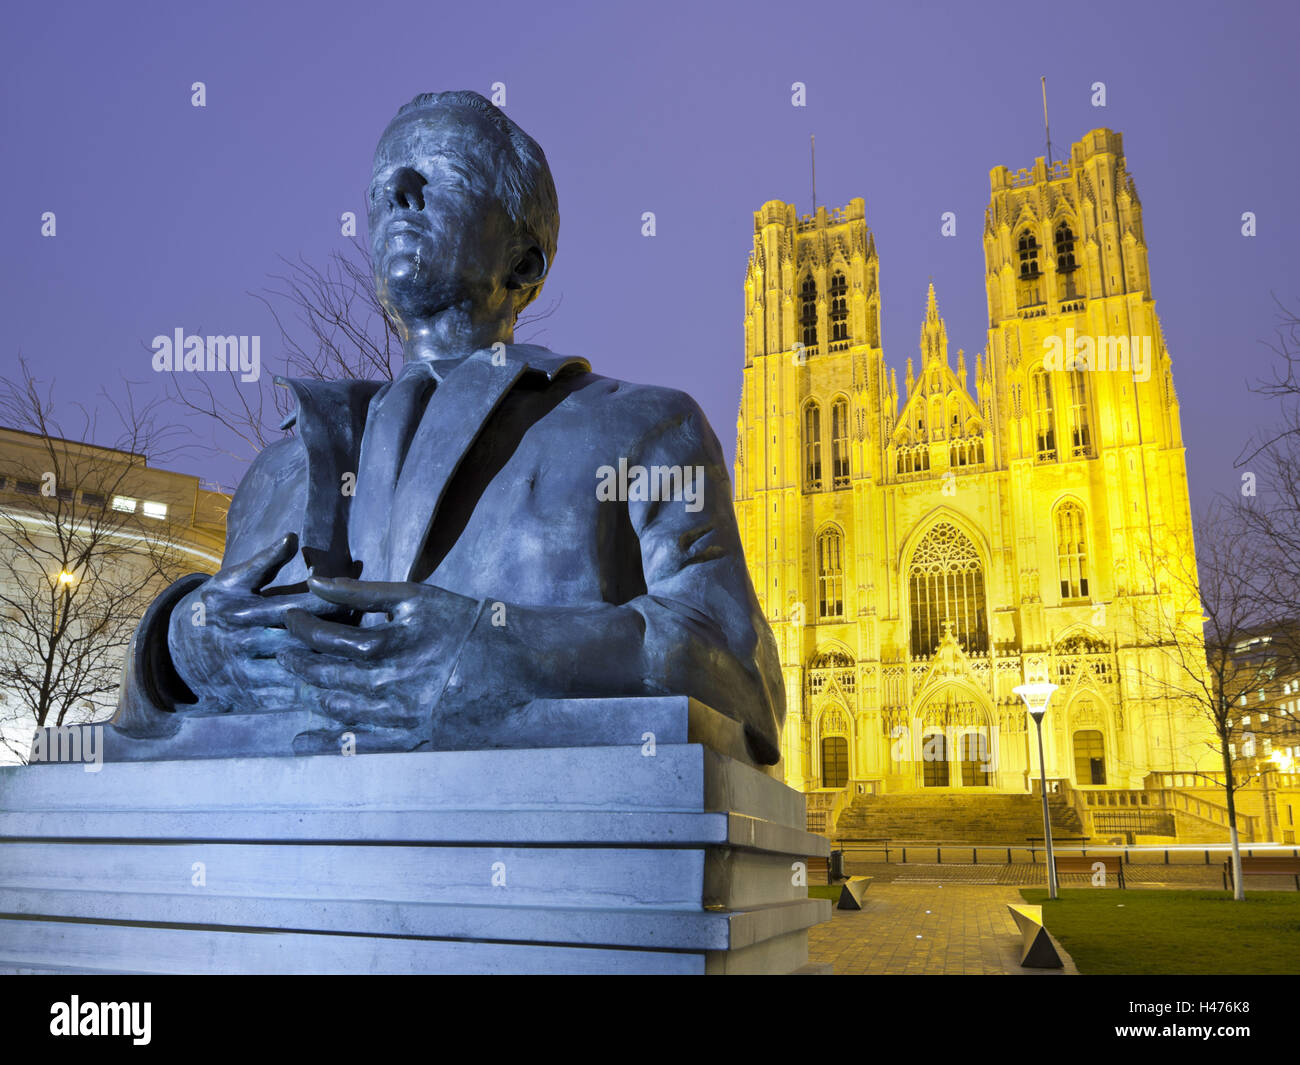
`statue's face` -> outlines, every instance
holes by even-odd
[[[373,265],[379,299],[403,323],[429,318],[454,305],[470,305],[472,317],[495,311],[510,294],[505,290],[515,264],[528,245],[493,192],[494,182],[490,177],[505,150],[498,133],[485,116],[463,107],[417,110],[394,120],[378,146],[369,194],[369,224]]]

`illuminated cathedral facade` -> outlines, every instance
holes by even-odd
[[[1043,724],[1048,776],[1080,788],[1141,788],[1148,773],[1185,771],[1209,753],[1197,714],[1165,697],[1158,676],[1170,667],[1168,649],[1144,620],[1153,604],[1168,616],[1187,614],[1161,575],[1171,549],[1195,560],[1178,399],[1152,296],[1140,203],[1118,133],[1098,128],[1073,145],[1068,159],[1019,171],[994,168],[984,231],[988,328],[983,354],[952,353],[933,285],[926,299],[917,361],[908,357],[902,382],[886,364],[881,342],[879,258],[862,199],[800,217],[792,204],[770,201],[755,213],[754,243],[745,283],[745,359],[735,467],[736,508],[754,584],[779,643],[788,697],[782,759],[787,783],[802,790],[878,794],[940,789],[963,793],[1026,792],[1039,772],[1033,729],[1014,687],[1045,679],[1058,685]],[[1183,652],[1197,650],[1200,618],[1186,618]],[[1053,357],[1069,339],[1075,357]]]

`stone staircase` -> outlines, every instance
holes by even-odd
[[[1023,844],[1029,838],[1043,836],[1041,800],[1033,795],[982,794],[962,795],[946,792],[939,794],[918,793],[876,796],[859,796],[841,813],[830,838],[882,838],[917,841]],[[1083,835],[1081,822],[1075,810],[1063,796],[1049,794],[1049,809],[1054,837],[1077,837]]]

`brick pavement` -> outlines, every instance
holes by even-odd
[[[836,975],[879,974],[1055,975],[1078,974],[1073,963],[1057,943],[1066,967],[1062,970],[1022,969],[1019,964],[1021,936],[1005,904],[1024,902],[1016,888],[1008,885],[952,882],[945,879],[945,883],[873,882],[865,897],[863,911],[833,911],[832,921],[809,930],[810,963],[831,964]],[[983,870],[994,872],[997,866],[983,866]]]

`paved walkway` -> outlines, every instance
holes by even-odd
[[[1006,903],[1024,903],[1017,888],[998,884],[883,882],[873,881],[859,912],[833,910],[832,921],[809,930],[810,963],[832,964],[835,975],[882,974],[1053,975],[1078,974],[1071,958],[1056,944],[1066,967],[1062,970],[1022,969],[1019,964],[1021,938]]]

